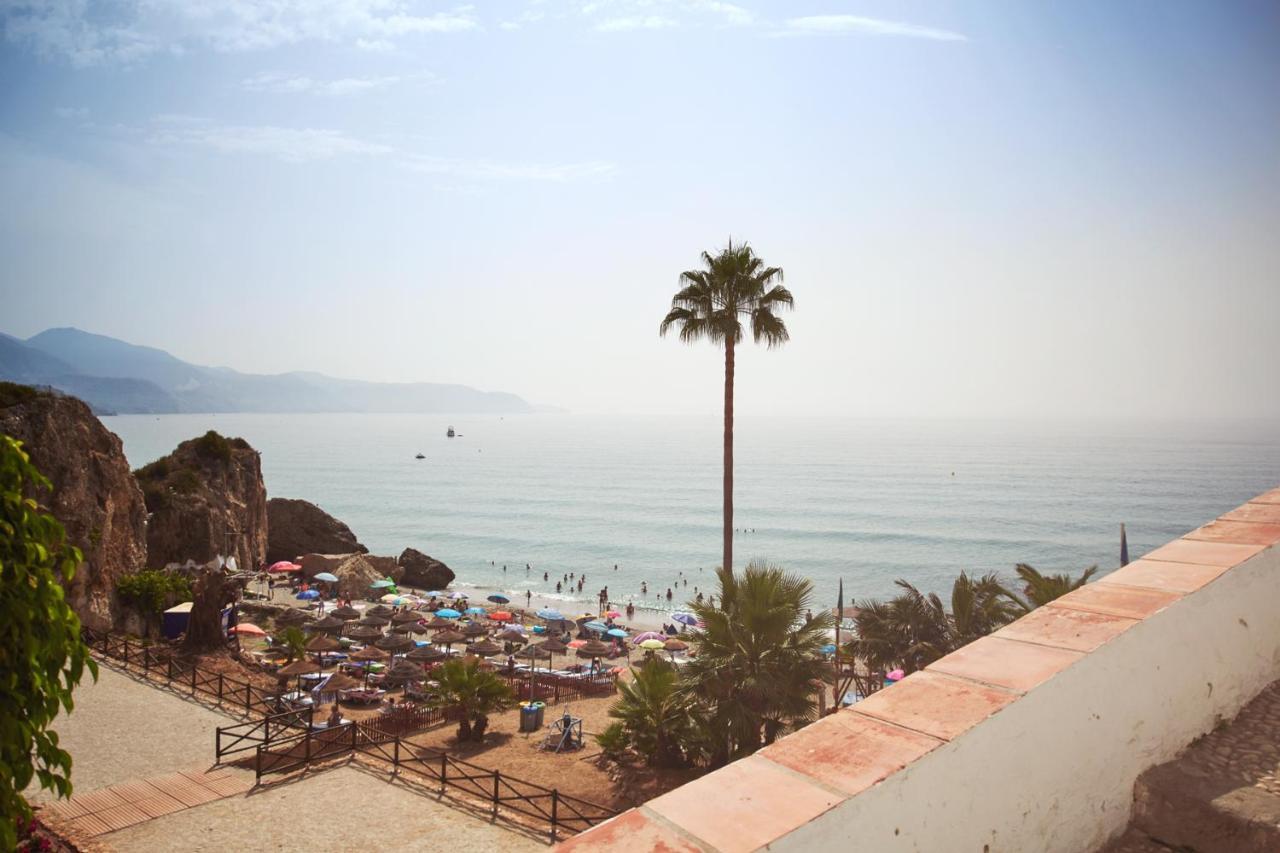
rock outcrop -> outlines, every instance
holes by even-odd
[[[181,443],[174,452],[139,469],[136,474],[151,513],[147,528],[148,560],[153,569],[190,560],[203,564],[219,555],[234,556],[240,570],[257,570],[266,559],[268,534],[267,500],[258,453],[241,438],[227,439],[212,431],[201,437]]]
[[[364,555],[356,554],[348,557],[331,570],[338,578],[338,595],[343,598],[359,600],[369,598],[371,585],[383,577],[382,573],[369,562]]]
[[[266,562],[272,563],[282,560],[294,560],[301,555],[310,553],[333,554],[367,553],[367,548],[361,544],[348,526],[316,505],[305,500],[273,498],[267,501],[268,535]]]
[[[114,627],[124,612],[115,590],[118,577],[147,567],[146,511],[141,489],[130,472],[120,439],[106,428],[83,401],[0,382],[0,431],[21,440],[35,465],[53,483],[52,493],[41,493],[36,496],[65,527],[70,542],[80,548],[86,560],[66,588],[67,599],[85,625],[102,631]]]
[[[401,554],[397,562],[403,570],[403,574],[399,581],[404,586],[429,590],[443,589],[455,579],[455,573],[442,562],[412,548],[406,548]]]

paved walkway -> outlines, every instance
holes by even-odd
[[[60,745],[71,753],[73,791],[77,793],[92,791],[131,780],[145,779],[191,767],[205,761],[207,767],[213,763],[215,728],[232,723],[226,716],[100,665],[99,680],[95,683],[87,676],[74,693],[75,708],[71,714],[57,716],[52,727],[58,733]],[[54,800],[51,792],[27,792],[37,803]]]
[[[384,774],[372,773],[347,765],[265,786],[243,795],[220,799],[196,809],[178,811],[124,828],[100,838],[121,853],[164,850],[176,853],[225,853],[230,850],[295,851],[376,849],[382,851],[447,849],[452,853],[484,853],[547,850],[547,844],[465,812],[401,785],[389,783]]]

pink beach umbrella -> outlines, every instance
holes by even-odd
[[[269,572],[278,573],[295,572],[301,570],[303,566],[284,560],[272,564],[268,569]]]
[[[657,640],[665,642],[667,638],[664,634],[658,632],[650,631],[639,634],[630,640],[635,645],[640,645],[647,640]]]
[[[230,629],[230,633],[249,636],[266,636],[266,631],[254,624],[250,623],[239,623]]]
[[[902,680],[905,676],[905,672],[901,669],[896,669],[886,674],[886,680],[894,682]]]

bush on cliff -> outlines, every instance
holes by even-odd
[[[214,430],[209,430],[202,436],[195,440],[195,450],[198,456],[209,461],[230,462],[232,454],[232,443]]]

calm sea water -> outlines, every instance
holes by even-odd
[[[927,590],[943,591],[960,570],[1009,572],[1020,561],[1048,571],[1117,566],[1119,524],[1125,521],[1134,558],[1280,482],[1280,423],[1089,423],[743,418],[737,423],[736,525],[735,561],[762,558],[802,572],[833,605],[840,577],[849,597],[892,595],[894,578],[906,578]],[[362,415],[178,415],[106,417],[103,422],[122,438],[131,466],[138,467],[210,428],[244,438],[261,451],[269,495],[309,499],[347,523],[374,553],[396,554],[410,545],[443,560],[468,584],[554,596],[555,581],[567,572],[586,573],[583,601],[607,583],[612,600],[658,605],[655,595],[684,578],[677,602],[711,585],[720,550],[721,427],[718,420],[560,415],[512,416]],[[640,598],[640,582],[650,585],[647,603]],[[461,436],[445,438],[451,423]]]

